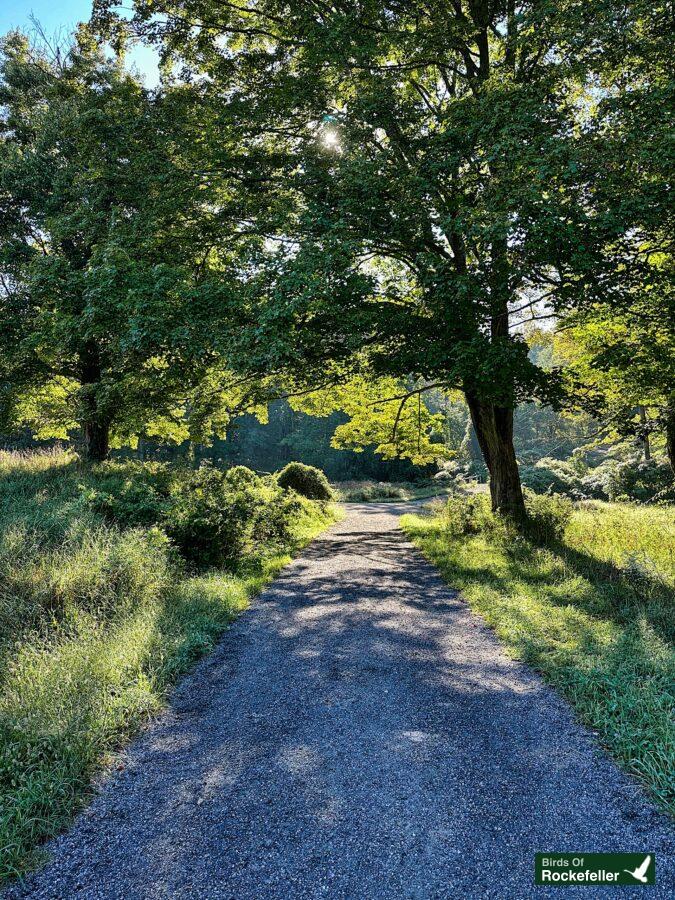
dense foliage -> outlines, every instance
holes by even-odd
[[[263,479],[244,467],[238,467],[223,473],[213,468],[201,468],[194,476],[182,483],[179,490],[173,495],[167,531],[186,559],[202,564],[238,565],[254,549],[265,547],[268,552],[290,545],[294,521],[303,511],[302,498],[284,492],[271,478]]]
[[[437,400],[462,391],[489,478],[493,505],[519,519],[525,514],[514,445],[514,412],[526,402],[568,405],[612,419],[617,437],[662,435],[673,457],[672,214],[667,116],[672,101],[666,4],[641,1],[574,3],[382,3],[337,4],[267,0],[225,5],[209,0],[149,0],[120,18],[107,0],[98,0],[92,26],[80,28],[71,49],[53,51],[11,34],[4,42],[0,84],[3,106],[0,142],[0,296],[3,318],[0,405],[7,428],[28,425],[39,436],[82,436],[89,457],[102,459],[112,445],[157,439],[208,441],[224,435],[231,416],[280,396],[312,416],[346,415],[333,432],[335,447],[372,447],[385,458],[403,456],[420,466],[446,457],[450,431]],[[158,45],[164,81],[150,92],[125,70],[120,55],[131,33]],[[553,320],[562,333],[555,359],[544,363],[521,327],[526,318]]]
[[[420,393],[432,384],[463,390],[488,470],[494,506],[518,518],[525,514],[513,444],[513,408],[528,398],[561,403],[562,389],[558,372],[535,365],[518,328],[525,312],[583,315],[601,305],[626,310],[654,281],[651,252],[666,253],[667,134],[658,112],[670,95],[663,30],[666,4],[595,2],[581,6],[562,0],[551,3],[382,3],[337,4],[269,0],[225,5],[209,0],[153,0],[136,5],[133,28],[160,45],[166,62],[191,78],[207,77],[210,102],[223,128],[245,121],[240,173],[265,199],[255,213],[256,228],[273,238],[258,249],[246,295],[237,298],[238,330],[230,339],[240,367],[252,375],[284,370],[308,386],[348,379],[359,373],[399,381],[399,415],[417,398],[420,452],[430,429],[421,427]],[[111,35],[129,27],[109,13],[112,3],[98,2],[98,24]],[[400,438],[395,421],[387,442],[396,449]]]
[[[325,501],[333,499],[333,493],[324,473],[315,467],[310,466],[297,462],[291,462],[280,471],[277,476],[277,482],[280,487],[292,490],[311,500],[320,500]]]
[[[214,335],[227,312],[226,295],[236,289],[232,245],[214,256],[213,245],[231,235],[244,208],[226,178],[213,185],[202,170],[213,163],[204,159],[193,133],[207,124],[198,93],[180,85],[160,95],[150,93],[84,26],[79,29],[71,47],[56,51],[32,45],[17,32],[4,39],[0,61],[0,335],[0,420],[11,429],[28,424],[38,437],[66,437],[79,428],[84,452],[93,461],[106,458],[110,445],[134,444],[140,435],[162,439],[209,438],[224,431],[231,409],[254,404],[249,392],[227,371],[227,358],[214,348]],[[221,132],[218,145],[225,155],[227,145]]]
[[[520,467],[523,483],[537,493],[565,495],[576,500],[590,499],[652,501],[671,501],[675,499],[672,471],[667,463],[659,463],[655,461],[632,458],[624,459],[611,459],[593,468],[587,466],[579,456],[575,462],[543,458],[533,465]]]

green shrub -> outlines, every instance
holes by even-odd
[[[654,460],[644,461],[629,460],[612,466],[608,473],[606,483],[607,496],[611,500],[615,500],[620,497],[643,502],[650,501],[660,494],[667,491],[673,484],[673,472],[667,463],[660,463]]]
[[[292,544],[292,526],[302,507],[301,497],[284,492],[273,478],[259,476],[241,465],[223,473],[208,466],[204,466],[176,486],[165,516],[165,528],[185,559],[199,566],[224,566],[234,570],[239,562],[254,553],[266,553]]]
[[[191,475],[190,469],[172,468],[162,463],[130,461],[121,462],[109,461],[98,465],[91,470],[94,478],[82,485],[83,496],[90,507],[97,512],[103,514],[107,520],[123,527],[158,524],[162,522],[168,506],[172,485]]]
[[[242,465],[238,465],[230,468],[224,472],[225,479],[232,487],[237,488],[261,483],[261,479],[254,471],[247,467]]]
[[[282,488],[293,490],[310,500],[328,501],[334,499],[334,495],[325,475],[320,469],[297,462],[291,462],[282,469],[277,475],[277,482]]]
[[[407,484],[396,484],[381,482],[363,481],[365,482],[348,482],[339,486],[340,497],[347,502],[365,502],[379,500],[409,499],[412,486]]]
[[[528,516],[525,530],[528,537],[538,543],[547,544],[562,539],[573,512],[573,504],[566,497],[541,495],[527,491],[525,497]]]
[[[251,489],[236,490],[227,481],[222,472],[206,466],[199,469],[191,479],[180,484],[173,495],[171,505],[166,517],[166,530],[180,551],[184,558],[200,566],[232,565],[243,553],[251,537],[253,515],[255,504]]]
[[[609,458],[591,470],[578,454],[568,461],[545,458],[532,465],[521,465],[521,478],[523,485],[538,494],[558,494],[574,500],[591,499],[608,500],[635,500],[640,502],[669,501],[675,494],[672,471],[666,462],[648,461],[633,459],[621,461]]]
[[[573,506],[568,499],[558,496],[539,495],[526,490],[525,500],[528,516],[523,531],[518,531],[514,524],[506,518],[492,512],[489,495],[483,494],[464,496],[455,494],[447,499],[444,519],[447,532],[452,536],[469,535],[481,533],[493,543],[517,546],[524,536],[542,544],[561,539],[572,514]]]
[[[161,520],[167,503],[149,483],[126,480],[113,486],[103,484],[100,488],[85,488],[84,495],[91,508],[105,516],[108,520],[125,527],[154,524]]]
[[[543,458],[533,465],[524,465],[520,467],[522,485],[538,494],[556,494],[566,496],[572,499],[606,498],[606,494],[603,486],[594,482],[592,478],[586,478],[583,474],[584,470],[582,463],[578,457],[568,461],[563,461],[550,458]]]
[[[541,460],[533,465],[524,465],[520,467],[522,485],[539,494],[553,493],[560,494],[567,494],[578,485],[578,479],[575,483],[555,468],[546,464],[546,460]]]
[[[454,495],[449,497],[445,506],[446,528],[450,534],[455,535],[475,534],[485,530],[492,517],[489,496],[482,494],[468,496]]]

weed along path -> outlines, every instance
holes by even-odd
[[[672,897],[674,829],[574,720],[567,706],[526,667],[505,657],[495,637],[409,544],[396,525],[405,504],[350,505],[345,519],[312,544],[227,632],[219,646],[175,691],[169,709],[135,744],[69,833],[50,844],[47,868],[6,892],[10,898],[242,898],[501,898],[559,897],[566,888],[533,887],[534,851],[628,851],[657,853],[657,886],[621,888],[621,897]],[[617,896],[617,889],[593,887],[581,892],[587,897]]]

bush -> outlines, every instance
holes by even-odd
[[[606,460],[593,469],[588,469],[578,456],[569,461],[563,461],[545,458],[540,460],[534,465],[521,466],[521,478],[523,485],[538,494],[558,494],[574,500],[590,499],[609,500],[633,500],[641,502],[668,501],[674,494],[672,469],[665,463],[632,459],[624,461]]]
[[[450,497],[445,505],[446,530],[453,536],[468,535],[482,533],[493,543],[516,544],[523,535],[537,542],[546,543],[561,539],[572,514],[573,506],[568,499],[558,496],[537,495],[527,490],[525,498],[528,516],[522,534],[518,532],[514,524],[507,519],[492,512],[489,497],[484,494],[469,496],[454,495]]]
[[[129,461],[115,462],[100,463],[93,470],[94,484],[82,485],[83,494],[90,508],[103,515],[109,521],[124,527],[159,524],[163,521],[168,505],[172,484],[189,475],[190,470],[172,469],[163,463]]]
[[[277,475],[277,483],[284,489],[293,490],[310,500],[326,501],[334,499],[334,495],[325,475],[320,469],[297,462],[290,462]]]
[[[293,542],[292,527],[302,512],[304,499],[295,493],[284,492],[274,478],[259,476],[246,467],[238,466],[223,473],[208,466],[204,466],[176,487],[165,517],[165,528],[185,559],[200,566],[224,566],[232,570],[243,560],[255,553],[259,555],[290,546]]]
[[[540,495],[527,491],[525,497],[528,516],[525,529],[527,536],[538,543],[547,544],[562,539],[573,512],[573,504],[566,497]]]
[[[468,496],[454,495],[449,497],[445,506],[446,526],[449,533],[453,535],[475,534],[485,530],[492,516],[489,497],[483,494]]]
[[[161,520],[166,502],[150,484],[126,480],[120,484],[112,487],[103,484],[101,488],[89,488],[84,490],[84,496],[92,509],[100,513],[107,519],[124,527],[129,527],[154,524]]]
[[[240,488],[261,483],[261,479],[254,471],[247,467],[242,465],[237,465],[226,470],[224,474],[225,479],[233,488]]]
[[[338,485],[341,499],[347,502],[366,502],[380,500],[409,499],[409,490],[412,486],[405,484],[395,484],[384,482],[362,481],[364,482],[348,482]]]
[[[543,459],[532,465],[525,465],[520,467],[521,479],[523,486],[538,494],[554,493],[568,495],[572,492],[581,492],[580,478],[574,473],[567,473],[559,461]]]
[[[245,552],[252,536],[254,515],[261,500],[256,495],[257,486],[255,482],[242,483],[241,487],[233,486],[221,471],[204,466],[177,487],[167,514],[165,528],[185,559],[201,566],[215,566],[224,564],[232,568],[237,559]]]
[[[620,498],[647,502],[655,498],[660,494],[668,491],[673,483],[673,474],[669,465],[651,460],[630,460],[612,466],[607,475],[606,483],[607,495],[610,500],[616,500]]]
[[[538,494],[556,494],[566,496],[573,500],[590,499],[602,499],[606,498],[604,487],[590,476],[584,475],[585,470],[582,462],[578,456],[569,461],[563,461],[550,458],[543,458],[533,465],[521,466],[521,479],[523,486]]]

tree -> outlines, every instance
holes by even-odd
[[[88,29],[81,26],[71,47],[64,51],[33,47],[23,35],[14,32],[4,40],[0,76],[0,218],[1,412],[5,424],[29,424],[40,437],[65,436],[74,428],[82,429],[86,457],[97,461],[106,457],[111,442],[133,443],[139,434],[181,440],[224,429],[232,407],[241,406],[251,392],[240,385],[227,392],[232,377],[212,338],[225,308],[224,295],[238,288],[227,244],[232,238],[231,208],[241,204],[224,179],[212,187],[204,167],[195,117],[199,111],[199,94],[177,87],[155,97],[124,69],[122,59],[110,59]],[[227,153],[228,141],[220,133],[221,155]]]
[[[613,431],[620,436],[633,436],[638,438],[648,459],[650,452],[650,434],[660,433],[664,436],[667,455],[675,475],[675,294],[664,290],[664,273],[655,271],[655,283],[635,297],[631,306],[615,308],[606,304],[597,304],[592,308],[568,317],[556,339],[558,350],[567,359],[569,366],[567,376],[576,387],[575,396],[579,407],[605,416]],[[653,260],[655,270],[672,267],[668,259]]]
[[[185,78],[201,71],[211,80],[223,123],[238,123],[242,138],[256,153],[256,167],[274,203],[274,217],[262,225],[277,236],[256,262],[257,284],[238,305],[245,328],[237,336],[247,372],[281,368],[317,382],[342,370],[463,389],[488,470],[493,507],[518,519],[525,514],[513,441],[513,410],[521,400],[554,400],[559,386],[556,373],[537,369],[514,325],[525,309],[578,307],[620,289],[614,268],[606,263],[608,246],[627,257],[630,222],[596,204],[594,183],[602,164],[591,108],[596,75],[607,44],[615,49],[635,25],[630,4],[600,3],[437,0],[324,4],[315,0],[258,0],[239,5],[208,0],[153,0],[137,5],[136,28],[148,38],[161,41],[166,58],[181,62]],[[109,24],[108,3],[101,2],[98,21]],[[281,197],[288,211],[280,217]]]
[[[607,414],[619,434],[637,435],[647,453],[650,432],[663,433],[670,463],[675,473],[675,294],[673,290],[675,211],[672,201],[672,115],[675,85],[672,75],[672,41],[670,31],[672,9],[668,3],[635,0],[620,10],[620,41],[610,35],[597,62],[596,102],[593,112],[595,143],[604,164],[595,183],[595,206],[609,220],[614,217],[618,234],[627,229],[625,239],[608,245],[607,254],[623,290],[610,292],[564,317],[556,343],[572,366],[573,395],[585,408]]]

